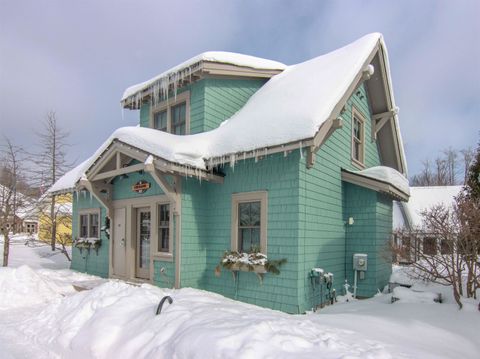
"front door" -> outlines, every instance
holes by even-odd
[[[126,232],[125,228],[126,218],[126,208],[117,208],[114,213],[113,224],[113,275],[120,277],[126,277]]]
[[[137,211],[137,218],[136,225],[137,229],[136,248],[136,277],[144,279],[150,279],[150,248],[151,226],[151,215],[150,208],[138,208]]]

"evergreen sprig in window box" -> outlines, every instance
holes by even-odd
[[[96,252],[97,256],[98,254],[98,249],[100,248],[101,244],[101,239],[97,238],[77,238],[75,241],[74,246],[80,250],[80,253],[82,253],[84,249],[85,249],[89,251],[93,248]]]
[[[280,274],[280,267],[287,262],[286,258],[275,260],[269,260],[265,254],[258,252],[253,252],[249,253],[233,251],[226,251],[215,269],[215,273],[217,277],[220,276],[221,270],[222,268],[234,272],[243,271],[256,273],[262,283],[264,273],[271,273],[276,275]]]

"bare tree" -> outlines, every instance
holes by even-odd
[[[460,172],[458,168],[458,156],[459,158],[458,152],[450,147],[448,148],[443,151],[445,163],[446,171],[446,182],[450,185],[455,185],[457,182],[458,173]]]
[[[442,186],[455,185],[461,182],[465,183],[466,178],[473,156],[473,151],[469,148],[459,151],[454,150],[450,147],[442,151],[440,155],[436,157],[433,163],[428,159],[422,162],[422,168],[420,172],[412,177],[410,183],[414,186]]]
[[[43,192],[52,186],[71,166],[66,159],[66,150],[67,144],[66,140],[70,134],[61,129],[58,124],[55,111],[50,111],[47,115],[43,125],[43,130],[38,135],[40,142],[40,152],[34,156],[36,164],[34,171],[34,176],[37,181],[36,185],[40,187]],[[56,206],[57,202],[56,196],[51,196],[45,199],[49,205],[49,222],[51,222],[50,242],[52,251],[54,251],[56,246],[58,224],[56,223],[58,211]]]
[[[70,204],[64,203],[59,199],[55,204],[55,212],[53,217],[51,216],[42,217],[42,225],[39,231],[39,240],[43,242],[51,243],[51,239],[52,233],[55,233],[55,249],[58,250],[66,256],[69,261],[72,261],[66,247],[72,244],[72,240],[71,235],[67,232],[71,232],[72,226],[72,221]],[[39,201],[39,206],[38,210],[42,213],[50,213],[50,203],[44,203],[43,201]]]
[[[399,258],[410,259],[412,271],[409,273],[414,277],[452,287],[454,298],[460,308],[462,307],[461,298],[463,294],[462,287],[462,270],[464,266],[463,259],[458,249],[458,245],[457,237],[459,230],[459,224],[455,213],[450,209],[442,205],[438,205],[423,213],[423,218],[424,228],[410,231],[405,230],[396,232],[396,236],[400,238],[400,244],[393,244],[392,252]]]
[[[3,267],[8,265],[10,242],[9,234],[10,230],[14,231],[17,223],[17,209],[20,203],[19,197],[17,194],[17,186],[19,181],[21,169],[21,157],[23,150],[19,147],[15,145],[7,138],[5,138],[5,143],[2,147],[1,156],[2,164],[2,174],[0,187],[0,230],[4,237]]]
[[[452,287],[454,298],[461,309],[461,296],[476,298],[476,292],[480,287],[480,149],[480,144],[468,170],[466,183],[462,191],[451,208],[441,205],[434,206],[423,213],[423,227],[412,231],[396,231],[395,236],[401,240],[393,244],[393,251],[397,258],[409,259],[412,263],[413,273],[417,277]]]
[[[412,185],[417,186],[429,186],[433,185],[434,181],[434,175],[431,169],[430,161],[428,159],[422,162],[423,167],[419,175],[414,175],[411,181]]]
[[[470,147],[460,151],[464,165],[463,169],[463,173],[464,183],[467,183],[470,168],[475,155],[475,154],[474,150]]]

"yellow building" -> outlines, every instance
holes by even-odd
[[[72,196],[69,192],[69,194],[56,195],[55,212],[54,220],[52,219],[50,214],[51,210],[51,197],[42,197],[40,200],[38,222],[39,223],[38,234],[39,240],[50,243],[52,230],[54,223],[56,228],[56,242],[60,244],[70,245],[72,241]]]

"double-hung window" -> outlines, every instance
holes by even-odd
[[[170,238],[170,204],[159,204],[157,214],[158,212],[158,252],[166,253],[170,253],[171,249]]]
[[[100,210],[96,209],[81,211],[79,215],[79,238],[100,238],[99,224],[100,222]]]
[[[364,137],[364,125],[365,121],[358,111],[357,112],[353,107],[352,112],[352,158],[353,162],[357,164],[364,165],[364,159],[365,153],[364,149],[365,145]]]
[[[178,135],[184,135],[189,134],[190,125],[189,110],[189,91],[187,91],[177,95],[176,99],[172,98],[166,100],[152,108],[151,121],[151,127],[158,130]]]
[[[154,113],[154,128],[159,130],[161,131],[168,132],[167,115],[167,109]]]
[[[255,192],[233,194],[232,197],[232,249],[241,252],[261,252],[266,254],[267,240],[267,192],[261,191]]]

